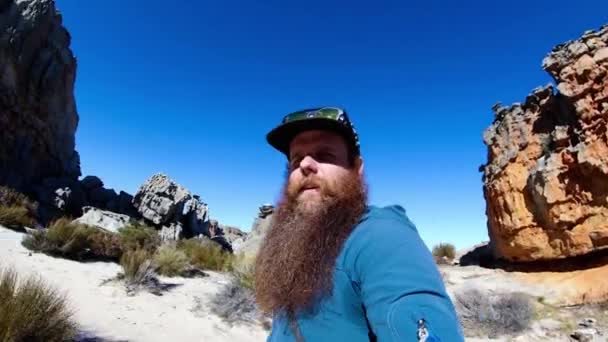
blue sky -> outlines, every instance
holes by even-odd
[[[78,62],[75,92],[80,121],[76,137],[83,175],[98,175],[108,187],[133,193],[151,175],[162,171],[209,203],[211,217],[249,231],[260,204],[276,201],[283,178],[285,159],[265,143],[265,134],[289,111],[323,105],[345,106],[359,131],[373,205],[402,204],[429,246],[442,241],[452,242],[460,249],[487,239],[486,219],[479,165],[486,163],[486,148],[482,141],[483,130],[493,121],[491,106],[499,101],[505,104],[520,101],[535,87],[552,81],[541,69],[541,61],[554,45],[579,36],[582,32],[608,23],[608,1],[586,1],[584,6],[568,1],[424,1],[357,2],[311,1],[95,1],[57,0],[57,5],[72,36],[72,47]]]

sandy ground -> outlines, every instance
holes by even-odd
[[[260,326],[244,324],[230,326],[208,310],[206,305],[214,294],[218,292],[227,281],[227,277],[219,273],[209,272],[209,277],[193,279],[179,278],[162,278],[163,282],[177,285],[162,296],[157,296],[144,291],[134,296],[127,296],[123,285],[113,282],[102,284],[106,280],[114,277],[120,272],[120,265],[100,262],[90,263],[83,263],[52,257],[37,253],[31,253],[20,244],[23,234],[0,227],[0,267],[14,267],[20,275],[34,274],[42,277],[52,286],[66,295],[78,321],[86,336],[116,341],[265,341],[267,334]],[[198,302],[203,309],[192,311]]]

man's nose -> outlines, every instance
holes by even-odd
[[[300,164],[300,168],[303,174],[306,175],[312,173],[317,173],[318,169],[318,165],[316,160],[310,156],[306,155],[301,161]]]

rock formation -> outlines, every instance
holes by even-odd
[[[194,195],[180,185],[173,181],[163,174],[156,174],[146,181],[140,188],[134,197],[133,204],[139,214],[153,225],[161,228],[161,237],[165,240],[175,240],[183,238],[189,238],[201,235],[210,236],[209,231],[209,227],[208,208],[207,204],[201,201],[199,195]]]
[[[0,109],[0,183],[24,191],[33,191],[29,186],[41,184],[45,178],[65,178],[75,181],[81,175],[79,157],[75,149],[75,133],[79,120],[73,93],[76,70],[76,61],[70,49],[70,35],[62,25],[62,19],[52,0],[30,0],[26,1],[0,0]],[[66,199],[77,194],[68,195],[64,192],[56,196],[65,202],[59,205],[70,205]]]
[[[235,227],[226,226],[221,224],[216,220],[209,220],[209,235],[212,240],[222,245],[223,249],[230,252],[233,252],[234,248],[238,246],[247,236],[247,234],[239,229]]]
[[[108,211],[104,211],[96,208],[87,206],[83,208],[84,214],[73,222],[102,228],[111,232],[116,233],[122,228],[134,222],[129,216]]]
[[[271,204],[264,204],[259,209],[258,217],[255,220],[251,231],[243,241],[238,240],[234,242],[235,251],[250,256],[256,255],[270,226],[272,220],[274,208]]]
[[[488,148],[488,162],[483,167],[484,192],[489,235],[495,256],[512,261],[550,260],[581,255],[608,247],[608,24],[597,31],[587,31],[580,39],[556,46],[543,62],[543,67],[555,80],[557,89],[550,85],[535,89],[523,103],[517,103],[508,107],[494,106],[495,120],[484,134],[484,141]]]

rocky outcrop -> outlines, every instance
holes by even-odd
[[[201,235],[209,236],[209,227],[208,208],[207,204],[201,201],[199,195],[194,195],[180,185],[173,181],[163,174],[156,174],[146,181],[140,188],[134,197],[133,202],[134,207],[142,217],[156,227],[161,227],[161,235],[164,240],[175,240],[183,238],[189,238]]]
[[[41,184],[43,180],[48,178],[76,180],[81,174],[79,156],[75,149],[75,133],[79,119],[73,94],[76,71],[76,61],[70,48],[70,35],[62,25],[62,19],[52,0],[0,0],[0,129],[0,183],[22,191],[33,192],[31,186]],[[58,206],[69,206],[78,201],[80,194],[71,189],[67,192],[63,187],[52,201],[61,201]]]
[[[221,224],[216,220],[209,220],[209,235],[212,240],[218,243],[227,251],[231,252],[246,238],[247,234],[239,229],[235,227],[226,226]]]
[[[259,213],[255,220],[250,233],[247,236],[242,242],[238,240],[234,242],[235,251],[242,254],[250,256],[255,256],[257,253],[270,226],[272,220],[274,208],[271,204],[264,204],[259,209]]]
[[[608,25],[597,31],[588,31],[580,39],[559,45],[543,60],[543,67],[554,79],[557,85],[556,89],[550,85],[535,89],[523,102],[506,107],[494,106],[495,120],[484,134],[484,141],[488,148],[488,162],[483,167],[484,194],[487,206],[488,230],[494,255],[512,261],[550,260],[585,254],[608,247]]]

